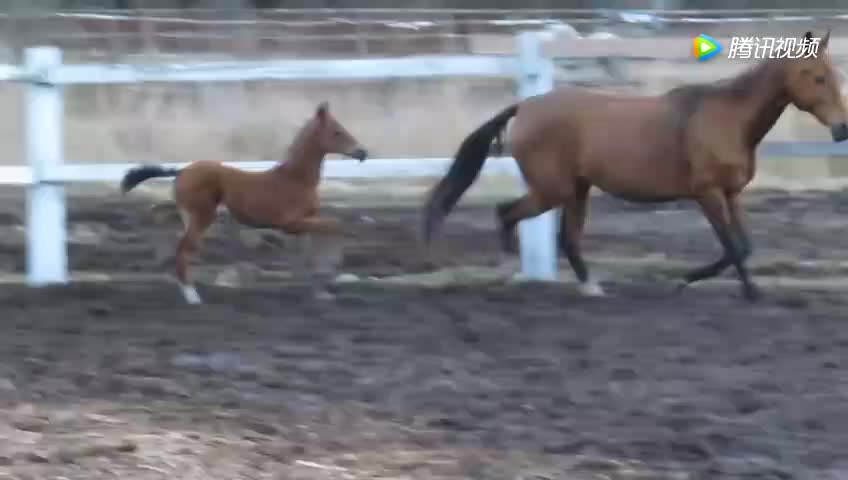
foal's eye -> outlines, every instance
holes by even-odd
[[[824,84],[826,80],[824,76],[816,76],[814,80],[816,84],[822,85]]]
[[[334,135],[337,136],[337,137],[342,135],[342,132],[338,130],[334,132]]]

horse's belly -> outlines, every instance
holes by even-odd
[[[663,156],[655,151],[648,154],[611,152],[607,154],[587,158],[586,172],[590,182],[600,189],[614,196],[632,201],[653,202],[667,201],[686,196],[689,190],[689,184],[685,159],[674,156]]]

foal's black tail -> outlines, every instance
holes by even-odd
[[[128,170],[124,176],[121,183],[121,189],[123,193],[127,193],[139,184],[151,178],[170,177],[176,177],[179,173],[179,169],[173,168],[167,168],[157,165],[142,165]]]
[[[423,234],[425,243],[429,243],[434,233],[465,191],[471,186],[478,176],[489,153],[492,142],[496,139],[500,139],[500,135],[509,120],[517,114],[518,105],[514,104],[505,109],[467,136],[459,148],[455,156],[455,160],[445,177],[440,181],[432,191],[425,206]]]

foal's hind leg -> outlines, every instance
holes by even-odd
[[[686,284],[716,276],[730,265],[734,265],[743,285],[743,293],[750,302],[758,299],[760,295],[758,288],[751,281],[745,263],[752,251],[750,240],[741,222],[738,200],[736,196],[728,197],[718,190],[713,190],[702,196],[698,201],[705,215],[710,222],[724,250],[722,258],[712,264],[691,271],[685,277]]]
[[[183,295],[188,304],[200,304],[202,301],[195,287],[191,281],[189,273],[189,265],[192,255],[196,252],[204,233],[214,221],[215,207],[209,209],[189,211],[180,207],[180,213],[185,226],[185,230],[177,245],[175,260],[176,275]]]
[[[600,285],[591,278],[581,253],[580,242],[585,223],[588,203],[588,195],[591,185],[583,181],[578,181],[575,190],[575,194],[564,202],[561,215],[559,239],[559,247],[568,260],[579,282],[579,289],[582,294],[588,296],[603,296],[604,292]]]

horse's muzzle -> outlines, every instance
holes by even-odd
[[[357,148],[357,149],[353,151],[350,155],[351,157],[356,159],[362,162],[368,157],[368,153],[365,149],[361,148]]]
[[[831,127],[831,131],[832,137],[835,142],[840,142],[848,139],[848,124],[844,123],[840,123],[835,125]]]

